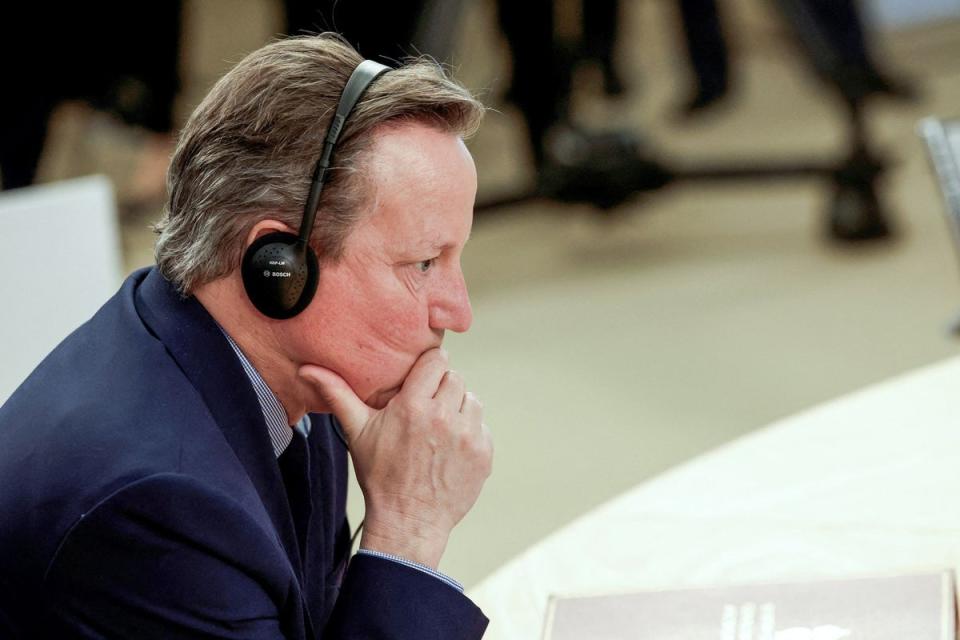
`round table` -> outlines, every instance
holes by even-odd
[[[883,575],[960,567],[960,361],[959,357],[885,382],[761,429],[646,482],[590,512],[541,541],[488,577],[469,594],[492,620],[485,638],[492,640],[540,638],[549,595],[580,595],[749,583]]]

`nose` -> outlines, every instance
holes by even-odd
[[[460,333],[465,332],[469,329],[472,323],[472,310],[465,280],[460,268],[447,280],[436,294],[430,308],[430,324],[432,329],[449,330]]]

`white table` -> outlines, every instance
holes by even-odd
[[[486,638],[491,640],[540,638],[548,596],[605,593],[656,588],[679,588],[744,583],[880,575],[960,567],[960,361],[959,357],[861,391],[748,435],[641,485],[585,515],[532,547],[479,584],[469,594],[492,620]]]

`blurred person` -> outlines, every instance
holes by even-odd
[[[0,637],[276,638],[480,638],[487,620],[455,581],[436,570],[452,529],[471,508],[491,467],[492,446],[480,405],[440,348],[446,330],[467,331],[473,318],[459,259],[470,232],[476,185],[475,166],[462,140],[478,127],[484,107],[429,60],[414,61],[382,75],[336,35],[279,40],[249,55],[214,86],[183,129],[169,172],[169,201],[157,228],[156,267],[136,271],[94,317],[61,343],[0,408],[0,547]],[[348,448],[363,495],[366,515],[359,552],[355,556],[345,512]],[[262,289],[297,281],[308,270],[316,294],[265,301]],[[334,113],[343,92],[361,97],[345,121]],[[301,224],[318,261],[298,242],[287,244]],[[350,82],[356,74],[374,79],[365,93]]]
[[[545,139],[551,127],[567,120],[572,67],[582,62],[595,63],[602,73],[605,91],[610,95],[620,95],[625,89],[624,82],[616,66],[615,51],[620,4],[619,0],[599,0],[582,3],[582,33],[577,42],[558,42],[555,36],[555,0],[533,0],[524,4],[497,0],[499,23],[510,48],[514,67],[509,99],[517,104],[525,118],[536,163],[543,162]],[[345,3],[332,0],[284,0],[287,34],[315,33],[319,30],[332,29],[343,35],[362,55],[382,62],[401,59],[409,55],[423,53],[448,62],[452,53],[448,48],[434,44],[442,39],[434,37],[435,32],[454,32],[467,0],[404,0],[386,5],[360,1]],[[447,5],[441,21],[432,23],[439,5]],[[378,20],[369,19],[376,13]]]
[[[498,0],[498,20],[509,47],[513,64],[511,81],[507,96],[519,109],[524,119],[537,177],[536,194],[568,202],[589,202],[602,209],[613,208],[639,190],[656,188],[665,184],[669,176],[663,167],[648,156],[639,136],[627,131],[596,131],[577,125],[571,112],[572,77],[575,66],[585,60],[597,60],[597,42],[602,33],[616,34],[617,3],[605,2],[603,7],[584,11],[583,29],[575,42],[566,41],[556,36],[554,0],[533,0],[523,3]],[[622,86],[615,69],[611,67],[613,77],[605,78],[605,93],[616,95]],[[612,58],[615,42],[610,41],[599,56]]]
[[[775,0],[774,4],[790,28],[807,47],[808,57],[829,60],[826,80],[839,88],[844,95],[857,99],[872,95],[882,95],[898,98],[913,98],[915,91],[911,84],[885,71],[869,41],[868,30],[858,2],[854,0]],[[693,83],[689,98],[681,105],[680,116],[695,116],[721,101],[728,93],[730,81],[730,61],[724,16],[717,0],[678,0],[689,65],[692,71]]]

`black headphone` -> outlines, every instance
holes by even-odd
[[[289,319],[302,312],[310,303],[317,289],[319,274],[318,258],[308,243],[315,221],[317,206],[336,144],[344,124],[359,99],[372,82],[391,68],[370,60],[364,60],[354,70],[344,88],[326,136],[322,153],[316,165],[298,234],[275,232],[264,235],[250,245],[242,259],[241,274],[246,292],[253,305],[263,314],[273,319]]]

